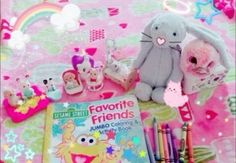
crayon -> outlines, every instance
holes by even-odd
[[[158,136],[159,142],[158,140],[159,144],[159,148],[160,158],[160,163],[164,163],[165,161],[164,162],[165,159],[164,150],[162,134],[162,129],[160,124],[158,124]]]
[[[145,133],[144,131],[145,135],[145,139],[147,147],[149,157],[150,161],[150,163],[156,163],[152,149],[151,144],[149,138],[146,131]]]
[[[171,137],[172,141],[172,144],[174,156],[174,162],[178,162],[178,153],[175,142],[175,138],[171,130],[170,132]]]
[[[166,125],[162,125],[162,129],[163,141],[164,150],[165,158],[165,162],[168,163],[169,159],[169,154],[168,145],[166,131]]]
[[[193,153],[192,142],[192,135],[191,126],[189,123],[187,126],[187,140],[188,154],[188,163],[194,163]]]
[[[180,163],[184,163],[185,161],[186,143],[187,129],[187,125],[185,122],[184,125],[182,127],[182,131],[180,145],[179,157],[179,161]]]
[[[171,135],[171,129],[167,123],[166,128],[166,133],[168,146],[169,152],[169,162],[173,163],[175,162],[174,158],[175,160],[174,156],[173,145],[173,141]]]
[[[155,117],[153,120],[153,124],[154,138],[155,152],[155,157],[156,161],[160,160],[159,147],[159,145],[158,140],[159,142],[158,137],[158,131],[157,126],[158,128],[157,124],[157,121]]]

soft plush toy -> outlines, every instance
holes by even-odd
[[[222,83],[225,76],[226,76],[227,70],[221,63],[220,56],[220,55],[214,47],[210,44],[202,40],[196,39],[190,42],[185,46],[181,59],[181,68],[184,74],[183,89],[184,93],[189,94],[197,92],[205,88],[213,87]]]
[[[138,82],[135,89],[135,93],[138,98],[143,101],[147,101],[151,99],[156,102],[161,103],[165,103],[163,96],[166,87],[169,81],[177,82],[181,82],[183,78],[183,74],[180,68],[180,51],[178,45],[183,41],[185,37],[187,32],[192,34],[201,39],[211,43],[216,49],[219,53],[223,64],[226,68],[229,68],[231,64],[227,55],[228,55],[222,40],[217,38],[213,36],[212,32],[202,27],[191,24],[187,22],[181,17],[175,14],[168,13],[160,14],[156,17],[145,27],[141,43],[141,49],[137,59],[135,60],[134,65],[135,68],[140,70],[140,82]]]

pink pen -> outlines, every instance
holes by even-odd
[[[166,125],[162,125],[162,129],[163,139],[164,152],[165,158],[165,162],[168,163],[169,161],[169,154],[168,145],[166,131]]]

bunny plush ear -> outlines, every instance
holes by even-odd
[[[204,27],[189,23],[186,23],[186,29],[187,31],[195,36],[200,39],[205,41],[209,43],[219,52],[222,63],[228,70],[232,67],[233,64],[232,63],[233,60],[231,55],[227,52],[226,47],[226,46],[223,40],[220,36],[205,28]]]

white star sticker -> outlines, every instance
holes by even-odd
[[[33,160],[33,158],[35,154],[30,148],[29,150],[28,150],[25,152],[26,158],[27,159]]]
[[[69,105],[69,103],[64,103],[63,105],[66,109]]]

